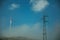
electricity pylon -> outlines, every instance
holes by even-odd
[[[47,17],[49,16],[43,15],[43,40],[47,40],[47,33],[46,29]]]

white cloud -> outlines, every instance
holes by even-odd
[[[30,2],[32,5],[32,10],[36,12],[38,12],[44,10],[49,4],[47,0],[31,0]]]
[[[13,3],[11,4],[9,9],[12,10],[13,10],[20,7],[20,5],[18,4]]]
[[[40,39],[41,36],[42,38],[42,31],[41,24],[39,23],[35,23],[35,25],[34,23],[32,27],[31,27],[26,24],[20,25],[21,26],[16,26],[16,27],[11,29],[11,31],[8,30],[10,29],[6,29],[9,31],[4,31],[4,33],[3,33],[5,37],[13,37],[20,36],[30,38]]]

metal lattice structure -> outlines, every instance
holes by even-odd
[[[49,16],[43,15],[43,40],[47,40],[47,33],[46,29],[47,17]]]

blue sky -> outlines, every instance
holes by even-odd
[[[55,23],[56,25],[59,23],[60,23],[59,19],[60,20],[60,11],[59,11],[60,9],[58,8],[58,6],[57,6],[57,2],[55,2],[55,0],[8,0],[3,4],[2,10],[0,14],[1,24],[2,25],[2,33],[3,33],[3,36],[9,36],[12,37],[12,34],[13,36],[24,36],[24,37],[32,37],[32,38],[40,39],[40,37],[42,37],[42,26],[43,24],[42,24],[42,17],[45,12],[48,15],[48,26],[47,26],[48,39],[51,39],[52,40],[53,39],[53,36],[52,37],[50,35],[53,35],[54,34]],[[9,29],[10,28],[10,17],[12,18],[12,26],[11,29],[13,29],[11,31]],[[9,33],[11,33],[9,34]],[[56,23],[57,23],[57,24]],[[13,34],[14,34],[14,35]],[[33,34],[34,34],[34,35]],[[32,35],[33,35],[33,36]],[[39,36],[40,35],[40,36]]]

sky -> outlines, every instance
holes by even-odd
[[[60,24],[60,10],[59,12],[60,9],[56,1],[57,0],[7,0],[7,2],[6,0],[2,6],[1,10],[0,11],[0,17],[1,21],[0,19],[1,31],[3,32],[1,32],[3,37],[15,37],[19,36],[20,38],[20,36],[25,37],[36,39],[41,39],[42,40],[42,35],[43,37],[42,33],[43,31],[42,32],[43,26],[43,16],[44,14],[49,16],[48,17],[47,19],[48,19],[47,25],[46,29],[47,27],[47,32],[48,40],[53,40],[54,39],[55,29],[54,30],[55,26],[56,25]],[[10,26],[11,23],[11,28]]]

